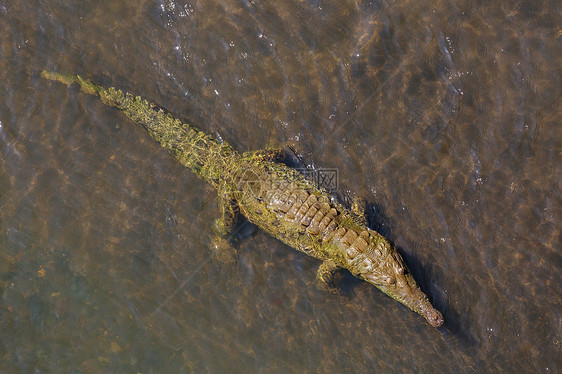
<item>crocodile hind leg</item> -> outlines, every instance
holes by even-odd
[[[316,277],[320,288],[327,291],[334,291],[336,285],[335,279],[335,275],[339,268],[334,262],[330,261],[325,261],[319,266]]]
[[[229,263],[234,261],[236,257],[236,250],[232,244],[232,238],[238,212],[238,207],[235,201],[231,198],[230,194],[226,193],[223,188],[219,188],[219,200],[218,200],[221,216],[214,221],[213,226],[213,232],[214,236],[211,245],[211,249],[220,262]]]

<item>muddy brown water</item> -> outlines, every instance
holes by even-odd
[[[561,239],[560,235],[561,127],[560,79],[561,61],[560,5],[554,1],[234,1],[54,1],[0,0],[0,373],[190,372],[199,373],[457,373],[512,372],[556,373],[562,369]],[[314,285],[317,262],[242,222],[237,238],[238,260],[229,267],[210,258],[211,223],[218,214],[216,192],[184,168],[120,113],[77,91],[41,79],[37,73],[43,69],[72,72],[139,94],[243,151],[289,144],[308,169],[337,168],[340,197],[364,196],[369,203],[369,224],[387,236],[399,249],[418,282],[445,316],[445,325],[438,329],[373,287],[342,273],[340,294],[325,294]]]

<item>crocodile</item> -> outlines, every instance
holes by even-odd
[[[234,249],[228,238],[233,231],[238,215],[242,214],[247,220],[287,245],[321,261],[317,274],[319,284],[334,286],[334,273],[340,269],[346,269],[356,277],[376,286],[380,290],[422,316],[435,328],[443,324],[443,315],[435,309],[417,284],[396,248],[382,235],[368,227],[363,213],[356,203],[350,210],[335,200],[332,195],[296,170],[279,161],[280,148],[241,153],[229,145],[175,118],[164,109],[137,96],[112,87],[106,88],[80,76],[43,71],[42,77],[71,86],[76,83],[83,92],[97,96],[106,104],[118,108],[134,122],[144,127],[153,138],[182,164],[190,169],[218,190],[218,201],[221,216],[213,224],[214,237],[212,246],[218,254],[225,254]]]

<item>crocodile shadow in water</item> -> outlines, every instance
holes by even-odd
[[[431,264],[422,264],[417,256],[401,247],[396,247],[401,254],[406,264],[421,288],[429,295],[434,305],[443,312],[444,317],[443,332],[453,334],[464,347],[468,347],[477,345],[477,339],[462,327],[460,319],[460,313],[454,309],[450,303],[445,290],[430,280],[435,278],[433,275],[435,271]],[[391,243],[395,243],[395,238],[391,230],[395,225],[393,221],[385,215],[384,208],[375,203],[367,203],[365,210],[368,226],[388,238]]]

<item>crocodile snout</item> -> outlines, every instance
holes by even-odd
[[[425,312],[425,317],[429,324],[433,326],[434,327],[438,327],[442,325],[444,320],[442,315],[440,312],[433,308],[428,308]]]

